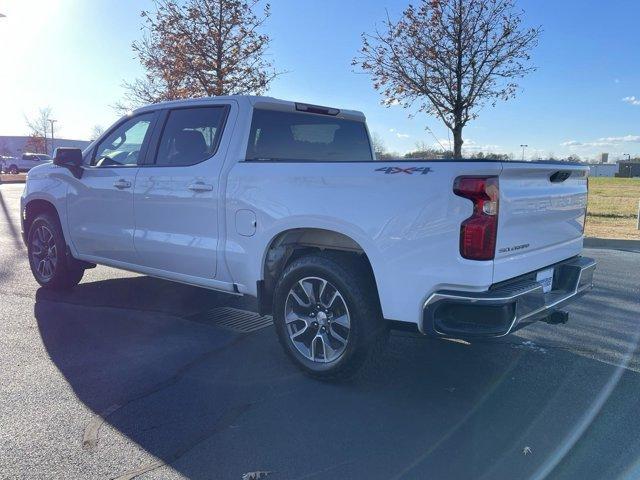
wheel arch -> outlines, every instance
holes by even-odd
[[[75,265],[84,269],[95,268],[95,264],[78,260],[74,257],[67,231],[64,226],[64,220],[54,202],[49,199],[40,197],[36,197],[27,200],[21,213],[22,219],[23,240],[27,244],[30,227],[39,214],[48,213],[52,215],[58,223],[63,238],[66,245],[65,254],[68,261],[72,261]]]
[[[275,286],[283,271],[293,260],[311,252],[324,251],[330,251],[357,261],[363,268],[367,269],[373,284],[376,288],[375,296],[379,299],[377,284],[373,266],[370,258],[363,246],[349,235],[330,229],[314,227],[299,227],[284,230],[274,235],[268,243],[261,262],[261,279],[257,284],[258,307],[261,314],[270,314],[272,310],[273,297]]]
[[[28,236],[29,230],[34,219],[39,215],[43,213],[49,213],[55,216],[58,222],[61,224],[61,218],[59,213],[53,202],[42,198],[35,198],[28,201],[25,205],[23,212],[22,211],[25,238]]]

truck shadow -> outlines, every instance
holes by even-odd
[[[498,342],[471,344],[393,336],[379,369],[349,383],[320,383],[299,373],[283,354],[271,327],[248,335],[233,334],[210,325],[185,320],[184,315],[222,305],[242,306],[240,300],[143,276],[84,283],[65,296],[38,290],[34,311],[43,343],[50,357],[78,397],[96,415],[77,444],[89,452],[110,452],[129,438],[150,455],[131,454],[114,477],[165,464],[188,478],[241,478],[246,471],[273,471],[269,478],[482,478],[522,478],[549,471],[560,477],[612,478],[636,462],[640,449],[637,393],[640,379],[636,373],[594,361],[560,349],[528,349],[518,337]],[[155,470],[159,477],[168,476],[169,470]]]

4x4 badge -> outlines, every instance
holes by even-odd
[[[415,173],[417,174],[424,175],[428,173],[434,171],[429,167],[409,167],[405,168],[397,167],[382,167],[374,170],[379,171],[388,174],[395,174],[402,173],[411,175]]]

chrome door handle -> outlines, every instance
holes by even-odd
[[[131,186],[131,182],[128,181],[123,179],[120,179],[113,183],[113,185],[114,187],[120,189],[130,188]]]
[[[188,189],[195,192],[201,192],[212,191],[213,189],[213,185],[202,183],[204,182],[196,182],[189,185]]]

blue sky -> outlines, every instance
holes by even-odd
[[[576,154],[586,159],[608,151],[614,159],[625,153],[640,155],[640,37],[637,30],[640,2],[636,0],[520,0],[517,5],[525,11],[526,24],[543,26],[544,32],[533,57],[538,70],[523,80],[517,99],[484,108],[463,133],[469,149],[481,149],[521,155],[520,143],[528,144],[527,157]],[[140,36],[140,10],[152,6],[150,0],[0,0],[0,12],[8,16],[0,19],[0,135],[26,134],[25,115],[33,115],[41,106],[51,106],[58,123],[57,137],[87,138],[95,124],[107,126],[118,117],[111,106],[122,97],[121,81],[137,77],[141,71],[129,45]],[[384,108],[367,75],[354,73],[350,62],[360,45],[360,32],[369,31],[385,16],[385,7],[395,19],[408,2],[397,0],[271,0],[272,15],[264,30],[273,38],[270,53],[278,69],[290,71],[275,81],[268,93],[275,97],[365,111],[371,130],[382,136],[388,149],[402,153],[413,149],[417,142],[435,143],[434,135],[447,145],[447,132],[437,118],[419,114],[410,119],[401,107]]]

